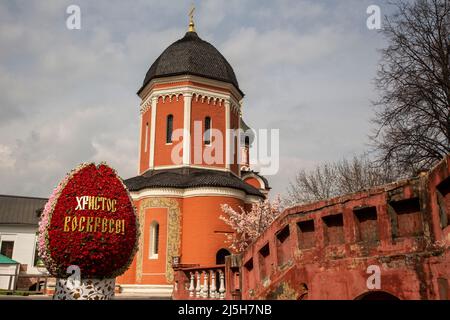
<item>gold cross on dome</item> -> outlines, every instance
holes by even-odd
[[[188,31],[191,32],[195,32],[195,26],[193,18],[195,9],[195,7],[193,4],[189,13],[189,17],[190,19],[189,23],[189,27]]]
[[[193,20],[193,16],[195,11],[195,6],[193,5],[192,4],[191,9],[189,13],[190,20]]]

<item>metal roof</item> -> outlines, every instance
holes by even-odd
[[[223,187],[237,189],[244,191],[246,194],[251,195],[258,196],[263,198],[264,196],[259,190],[248,184],[238,177],[229,172],[225,172],[214,170],[191,168],[179,168],[177,169],[170,169],[152,170],[147,172],[142,175],[131,178],[124,181],[130,191],[138,191],[147,188],[183,188],[210,187]]]
[[[10,258],[0,254],[0,264],[19,264],[19,262],[15,261],[16,260],[10,259]]]
[[[147,73],[142,86],[137,93],[140,93],[143,89],[152,79],[170,76],[181,75],[194,75],[231,83],[243,94],[240,90],[235,74],[231,66],[225,58],[214,46],[200,38],[196,32],[187,32],[184,37],[170,45],[156,60],[151,66]]]
[[[39,220],[40,212],[44,207],[48,199],[42,198],[28,197],[18,196],[4,195],[0,195],[0,224],[17,224],[38,225]]]

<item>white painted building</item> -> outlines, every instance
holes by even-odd
[[[39,215],[48,199],[16,196],[12,196],[0,195],[0,254],[1,254],[20,263],[22,270],[29,274],[38,274],[40,273],[35,266],[37,261],[37,252],[36,247],[39,217]]]
[[[16,283],[20,264],[17,262],[7,257],[0,254],[0,289],[5,290],[13,290],[14,287]]]

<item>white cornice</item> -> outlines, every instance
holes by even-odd
[[[195,101],[200,101],[215,105],[223,106],[225,101],[229,101],[233,111],[237,112],[241,114],[241,102],[232,94],[216,90],[193,85],[175,85],[171,87],[151,90],[143,99],[140,105],[140,109],[141,113],[145,112],[150,106],[152,100],[162,98],[163,104],[167,100],[171,101],[174,99],[178,100],[180,95],[192,95]],[[178,79],[177,83],[182,80]]]
[[[149,168],[143,172],[142,171],[141,175],[144,174],[149,171],[158,170],[177,169],[185,167],[186,168],[190,168],[201,169],[219,171],[224,172],[228,172],[241,179],[239,175],[227,168],[217,167],[205,165],[161,165],[159,166],[155,166],[151,168]]]
[[[237,89],[233,84],[226,82],[220,81],[198,76],[192,75],[181,75],[177,76],[170,76],[162,78],[156,78],[150,81],[141,92],[139,95],[144,101],[151,92],[151,88],[156,84],[174,84],[185,81],[189,81],[196,82],[201,84],[220,88],[226,90],[230,91],[234,97],[237,101],[241,101],[243,98],[243,96]]]
[[[178,101],[180,96],[183,95],[187,96],[191,95],[195,101],[200,101],[203,103],[219,106],[223,106],[225,101],[229,101],[231,107],[234,112],[241,114],[241,104],[231,96],[220,92],[216,92],[203,88],[192,86],[182,86],[178,87],[166,88],[163,89],[155,90],[141,103],[140,108],[140,112],[143,113],[150,107],[153,100],[159,100],[159,98],[162,98],[162,103],[174,100]]]
[[[251,203],[256,202],[260,200],[260,198],[256,196],[248,195],[243,191],[230,188],[216,187],[198,187],[196,188],[188,188],[184,189],[174,188],[148,188],[135,192],[130,192],[132,199],[136,201],[139,200],[150,197],[168,197],[181,198],[204,197],[229,197],[236,198],[245,202],[246,203]]]
[[[198,165],[161,165],[159,166],[155,166],[155,170],[174,169],[185,167],[193,168],[204,169],[220,171],[228,171],[226,168],[209,166],[205,165],[206,166]]]

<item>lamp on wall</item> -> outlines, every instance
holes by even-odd
[[[172,267],[177,267],[180,263],[180,256],[173,256],[172,259]]]

